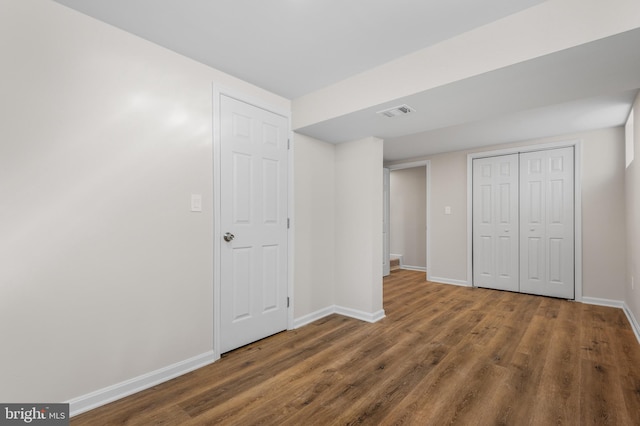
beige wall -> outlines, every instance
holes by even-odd
[[[466,226],[466,153],[452,153],[438,156],[433,158],[431,165],[430,230],[430,265],[429,278],[435,281],[466,281],[466,243],[467,239]],[[446,215],[444,210],[447,206],[451,207],[451,214]]]
[[[64,401],[203,354],[211,354],[213,342],[212,82],[230,87],[283,110],[291,108],[288,101],[48,0],[0,0],[0,94],[0,141],[0,260],[0,334],[4,342],[0,351],[0,402]],[[203,194],[203,213],[190,213],[191,193]]]
[[[371,137],[360,140],[336,145],[336,213],[335,217],[336,233],[335,247],[336,265],[336,305],[370,314],[382,311],[382,217],[383,177],[382,140]]]
[[[426,268],[426,166],[395,170],[390,171],[390,253],[403,256],[403,265],[413,267]]]
[[[634,130],[632,136],[632,142],[634,146],[634,160],[626,169],[625,173],[626,183],[625,193],[626,205],[626,222],[627,226],[626,241],[627,245],[625,299],[627,305],[635,317],[636,321],[640,321],[640,205],[640,94],[635,101],[633,109],[634,111]],[[634,283],[634,288],[632,289],[631,284],[632,276]]]
[[[625,238],[625,227],[623,216],[625,206],[624,191],[624,137],[622,128],[612,128],[485,148],[481,150],[448,153],[423,158],[431,160],[431,275],[431,279],[456,282],[467,282],[467,153],[492,150],[514,146],[521,146],[578,139],[582,141],[582,157],[583,283],[583,297],[624,300],[624,261],[626,257]],[[452,206],[452,215],[444,215],[444,206]]]
[[[625,220],[624,181],[624,129],[618,128],[596,131],[584,136],[582,171],[583,271],[583,296],[622,301],[624,298],[626,248],[624,244],[626,232]]]
[[[335,146],[300,134],[294,134],[295,188],[294,196],[295,208],[295,242],[294,317],[299,318],[335,304],[335,241],[336,181]]]

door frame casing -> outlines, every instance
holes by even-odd
[[[293,284],[294,246],[294,232],[293,167],[293,140],[291,128],[291,111],[275,106],[257,98],[247,95],[240,91],[219,85],[213,84],[212,90],[213,132],[212,160],[213,168],[213,220],[214,224],[213,241],[213,346],[214,360],[218,360],[221,355],[220,349],[221,315],[221,243],[222,236],[221,223],[221,190],[222,186],[221,167],[221,114],[220,97],[224,95],[239,101],[284,117],[287,121],[287,137],[289,145],[287,163],[287,216],[289,220],[289,227],[287,235],[287,288],[289,303],[287,310],[287,330],[293,329],[294,288]]]
[[[421,160],[417,161],[413,161],[383,166],[391,171],[405,169],[420,167],[424,166],[426,169],[425,175],[426,183],[426,279],[431,281],[431,267],[430,232],[431,226],[430,228],[431,188],[431,160]]]
[[[383,167],[383,277],[390,275],[390,202],[390,169],[386,167]]]
[[[473,160],[477,158],[483,158],[504,155],[569,147],[574,147],[574,301],[583,301],[582,276],[582,204],[581,200],[582,194],[581,184],[582,172],[582,140],[578,139],[570,140],[553,142],[541,144],[526,145],[488,151],[473,152],[467,155],[467,285],[474,288],[473,275],[473,225],[472,214],[473,210],[472,183]]]

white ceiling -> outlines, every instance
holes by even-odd
[[[191,58],[290,99],[296,98],[402,56],[543,2],[537,0],[173,0],[54,0]],[[640,83],[640,33],[638,29],[393,101],[295,130],[328,142],[337,143],[366,136],[377,136],[384,139],[385,160],[390,161],[479,146],[574,132],[623,124]],[[374,112],[405,102],[418,111],[413,115],[391,119],[380,117]]]
[[[60,3],[263,88],[289,99],[293,99],[368,69],[542,2],[542,0],[236,0],[55,0]]]

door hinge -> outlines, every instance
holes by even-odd
[[[290,218],[287,218],[287,229],[291,228],[290,227]]]
[[[291,298],[287,297],[287,308],[290,307],[290,299]]]
[[[290,149],[290,139],[288,139],[287,142],[287,149]]]

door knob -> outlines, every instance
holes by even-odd
[[[227,232],[226,232],[223,237],[223,238],[226,242],[230,242],[235,238],[234,234]]]

